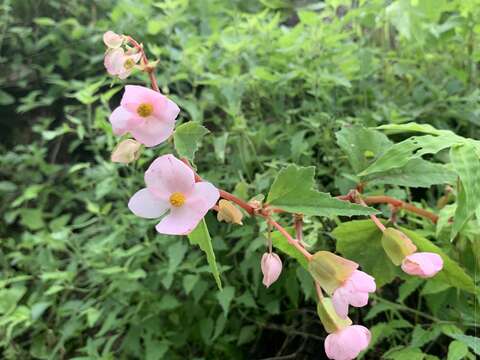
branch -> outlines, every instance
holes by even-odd
[[[264,216],[265,219],[273,226],[286,238],[289,243],[295,247],[298,251],[302,253],[309,262],[313,256],[304,248],[300,244],[297,240],[293,239],[291,235],[279,224],[272,219],[272,218],[268,216]]]

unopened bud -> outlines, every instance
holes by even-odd
[[[337,331],[347,327],[351,325],[352,321],[347,317],[342,319],[336,312],[331,298],[322,298],[318,303],[317,308],[317,312],[324,327],[327,333],[333,333]]]
[[[382,245],[387,255],[394,264],[398,266],[403,263],[401,262],[409,255],[413,254],[417,249],[410,239],[402,232],[394,228],[386,228],[383,233],[382,240]]]
[[[261,268],[263,275],[263,283],[267,288],[278,279],[281,273],[282,269],[282,262],[280,258],[277,254],[273,253],[266,253],[262,256],[261,263]]]
[[[232,223],[240,225],[243,225],[242,221],[243,215],[242,213],[234,204],[227,200],[221,199],[219,202],[219,210],[217,214],[217,219],[220,221],[224,221],[228,223]]]
[[[119,48],[122,44],[124,39],[123,35],[116,34],[115,32],[111,31],[106,31],[103,36],[103,40],[105,44],[107,47],[112,49]]]
[[[140,155],[141,144],[135,140],[131,139],[126,139],[121,142],[116,146],[111,155],[111,162],[123,163],[127,164],[138,159]]]
[[[309,272],[327,293],[331,294],[347,280],[358,267],[358,264],[352,261],[343,258],[327,251],[320,251],[315,253],[309,263]]]

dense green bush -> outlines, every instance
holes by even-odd
[[[257,359],[291,354],[292,359],[323,358],[324,331],[315,312],[315,291],[309,274],[293,260],[283,256],[285,267],[280,280],[268,290],[261,285],[260,258],[264,248],[266,224],[247,217],[242,227],[217,222],[211,214],[207,217],[224,289],[218,292],[203,253],[183,238],[157,235],[152,222],[136,218],[125,206],[129,198],[143,183],[143,172],[154,157],[171,151],[169,143],[146,151],[133,166],[121,166],[108,161],[116,141],[107,118],[119,101],[124,84],[107,76],[103,67],[102,33],[108,29],[130,35],[143,42],[150,57],[160,59],[157,74],[161,90],[181,106],[180,122],[198,121],[211,131],[196,154],[196,165],[201,176],[246,200],[267,192],[279,170],[290,163],[317,168],[316,178],[319,189],[339,196],[366,180],[365,194],[384,194],[411,202],[441,216],[437,224],[405,212],[398,213],[398,223],[417,244],[438,247],[453,260],[445,274],[429,281],[403,276],[384,259],[377,234],[369,221],[345,218],[306,218],[305,241],[313,249],[331,249],[360,262],[381,284],[370,307],[355,310],[351,318],[372,328],[373,339],[365,359],[474,359],[480,347],[475,334],[479,296],[473,279],[480,262],[478,143],[453,136],[480,138],[480,94],[478,88],[480,13],[478,0],[446,0],[348,1],[228,0],[6,1],[1,5],[0,40],[0,139],[0,212],[0,348],[5,359],[224,359]],[[376,175],[357,176],[391,146],[412,135],[432,134],[442,146],[418,160],[417,152],[430,146],[424,144],[404,154],[407,163]],[[460,141],[473,151],[451,150],[463,164],[450,160],[448,148]],[[143,84],[149,80],[139,73],[127,82]],[[429,124],[445,132],[405,123]],[[388,207],[380,206],[386,219],[391,215]],[[355,144],[361,151],[352,151],[347,144]],[[448,221],[454,215],[462,224]],[[372,128],[389,124],[381,131]]]

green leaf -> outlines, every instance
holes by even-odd
[[[381,154],[394,144],[385,135],[380,132],[357,125],[349,127],[343,127],[340,131],[336,132],[337,143],[348,156],[349,162],[355,172],[358,173],[365,169]]]
[[[278,231],[271,232],[272,245],[279,250],[289,256],[294,258],[300,263],[302,267],[308,270],[308,262],[301,252],[296,248],[290,244],[286,238]],[[291,235],[294,235],[294,229],[290,227],[286,229]]]
[[[452,164],[460,179],[457,192],[457,207],[455,212],[453,224],[450,237],[453,240],[458,233],[474,214],[480,202],[480,159],[474,146],[470,143],[466,143],[461,145],[452,147],[450,154]]]
[[[439,130],[428,124],[420,124],[413,122],[402,124],[388,124],[376,127],[376,129],[381,130],[387,130],[389,134],[412,132],[417,132],[434,135],[446,135],[457,136],[453,132],[446,130]]]
[[[448,356],[447,360],[460,360],[464,358],[467,355],[468,351],[468,346],[464,343],[458,340],[454,340],[449,344],[448,351]]]
[[[410,230],[404,228],[400,228],[412,241],[417,247],[419,252],[431,252],[436,253],[441,256],[444,262],[443,268],[435,277],[436,280],[441,280],[453,286],[471,293],[475,293],[475,286],[471,277],[462,269],[458,263],[451,259],[437,246],[427,239]]]
[[[314,167],[298,167],[295,165],[291,165],[281,170],[272,185],[267,198],[267,203],[275,208],[279,208],[287,212],[330,217],[339,216],[367,215],[377,213],[377,210],[333,198],[329,194],[319,192],[313,189],[314,183]]]
[[[384,355],[385,360],[386,359],[395,360],[423,360],[425,356],[425,355],[420,349],[416,348],[415,348],[406,347],[401,349],[395,350]]]
[[[372,173],[384,172],[388,170],[401,168],[411,160],[420,158],[424,155],[429,154],[434,154],[455,144],[462,140],[455,135],[443,134],[440,136],[427,135],[421,136],[414,136],[392,146],[373,163],[366,169],[359,174],[359,176],[364,176],[374,174]]]
[[[480,355],[480,338],[472,336],[460,334],[452,333],[448,333],[447,335],[465,344],[473,350],[475,354]]]
[[[387,171],[373,174],[371,177],[367,177],[366,180],[370,185],[379,184],[389,184],[401,186],[416,187],[429,187],[435,184],[444,184],[446,183],[453,184],[456,178],[456,174],[444,165],[434,163],[421,159],[412,159],[405,164],[405,166]]]
[[[375,277],[378,288],[390,282],[397,276],[401,274],[401,270],[393,264],[387,256],[381,244],[382,233],[371,220],[357,220],[343,223],[334,230],[332,234],[336,239],[336,250],[348,259],[358,262],[362,266],[362,270]]]
[[[235,288],[231,286],[227,286],[222,290],[217,293],[217,298],[224,312],[225,316],[227,317],[230,306],[235,294]]]
[[[177,127],[174,133],[174,141],[176,150],[180,157],[184,157],[192,161],[194,157],[195,153],[199,147],[199,143],[202,138],[210,131],[197,122],[190,121],[181,125]]]
[[[205,252],[209,266],[219,289],[222,289],[222,286],[219,271],[216,262],[215,255],[213,250],[211,238],[204,218],[202,220],[192,232],[188,236],[191,244],[195,244],[199,246],[201,250]]]

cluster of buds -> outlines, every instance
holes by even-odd
[[[383,232],[382,241],[382,245],[385,252],[391,261],[397,266],[401,265],[401,269],[407,274],[424,278],[429,278],[435,276],[443,267],[443,259],[437,253],[423,252],[416,252],[417,248],[407,236],[402,232],[394,228],[386,228]]]
[[[126,45],[127,38],[125,36],[117,34],[111,31],[107,31],[103,36],[104,44],[108,47],[104,59],[104,65],[110,75],[117,76],[121,79],[126,79],[136,67],[142,55],[136,48],[131,48]]]

